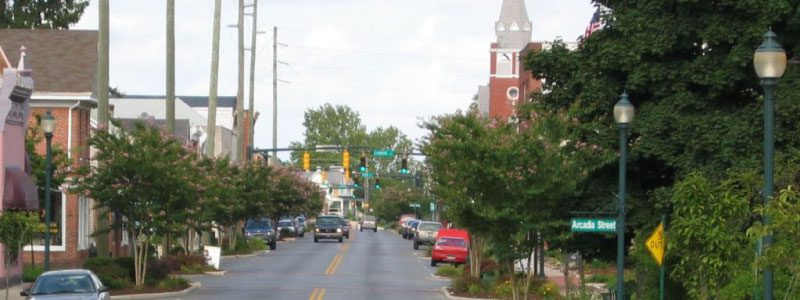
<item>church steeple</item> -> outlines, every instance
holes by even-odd
[[[524,0],[503,0],[500,17],[495,24],[498,45],[500,48],[515,49],[521,49],[531,42],[532,34],[532,25],[528,16]]]

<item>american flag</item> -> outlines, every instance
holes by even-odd
[[[584,40],[588,38],[592,33],[598,30],[602,29],[602,21],[600,17],[600,14],[601,10],[599,6],[593,15],[585,31],[585,33],[583,37]]]

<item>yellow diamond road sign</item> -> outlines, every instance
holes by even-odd
[[[659,224],[652,234],[647,238],[646,242],[646,246],[649,251],[656,261],[659,266],[662,265],[665,250],[666,242],[664,238],[664,232],[663,223]]]

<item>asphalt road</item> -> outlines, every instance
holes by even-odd
[[[309,234],[292,242],[280,243],[277,250],[251,257],[225,258],[221,267],[228,272],[223,276],[202,275],[190,278],[202,283],[202,287],[180,299],[306,299],[310,300],[409,299],[446,299],[440,292],[440,288],[447,285],[449,281],[433,278],[434,268],[429,266],[429,259],[423,258],[425,252],[412,250],[412,243],[391,232],[380,231],[376,232],[352,230],[350,239],[341,244],[334,240],[322,240],[318,243],[313,243],[313,236]]]

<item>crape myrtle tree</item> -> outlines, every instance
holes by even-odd
[[[135,284],[140,287],[146,279],[148,251],[153,239],[166,233],[175,222],[175,212],[185,210],[188,198],[181,196],[182,192],[191,189],[190,181],[186,180],[187,158],[185,149],[174,140],[165,138],[157,128],[151,127],[142,122],[136,122],[130,130],[121,130],[115,133],[107,131],[98,131],[89,141],[89,145],[98,149],[95,158],[102,168],[87,166],[78,171],[82,176],[77,178],[76,189],[97,201],[99,206],[108,208],[107,212],[116,212],[122,217],[115,225],[125,230],[133,242]]]
[[[427,154],[434,186],[434,194],[443,201],[446,217],[458,226],[469,230],[475,241],[471,248],[471,273],[474,277],[480,274],[481,241],[485,241],[488,249],[507,271],[513,272],[515,260],[530,257],[535,245],[535,237],[540,233],[548,242],[562,239],[567,229],[568,210],[573,206],[571,196],[577,183],[598,165],[603,156],[601,148],[570,138],[574,121],[563,114],[548,114],[536,112],[535,104],[521,110],[522,123],[518,125],[482,118],[474,111],[436,117],[422,124],[429,132],[423,142],[422,151]],[[523,285],[513,282],[515,299],[526,299],[527,286],[531,281],[529,275]]]
[[[791,62],[779,85],[776,103],[776,153],[778,172],[793,173],[780,167],[800,145],[797,135],[799,114],[797,58],[800,45],[800,0],[750,1],[658,1],[603,0],[596,2],[610,9],[603,15],[606,26],[584,40],[579,50],[571,51],[557,41],[552,49],[533,54],[526,59],[526,66],[538,78],[543,79],[543,92],[531,96],[548,111],[568,111],[584,129],[580,139],[608,148],[615,148],[617,130],[611,117],[612,107],[624,89],[637,109],[637,118],[631,127],[629,173],[628,232],[641,228],[653,228],[663,214],[670,214],[676,206],[673,186],[697,170],[714,183],[735,179],[735,174],[761,170],[763,132],[762,91],[752,65],[753,52],[763,40],[763,34],[770,28],[778,34],[778,41],[787,51]],[[589,174],[589,179],[579,184],[576,198],[588,209],[601,209],[607,205],[615,188],[616,161],[609,161],[606,165]],[[694,287],[712,288],[700,280],[711,279],[700,276],[673,277],[685,288]],[[693,235],[673,235],[668,223],[668,234],[676,244],[689,243],[674,239]],[[754,246],[740,254],[753,259]],[[667,269],[672,270],[678,261],[669,259],[668,251]],[[760,200],[750,201],[747,211],[752,212]],[[694,230],[719,230],[718,226],[702,226]],[[722,278],[722,285],[736,283],[736,279]],[[755,273],[747,264],[738,268]],[[672,213],[671,221],[685,216]],[[722,204],[739,205],[738,201],[726,201]],[[597,247],[613,252],[614,247]],[[634,261],[634,267],[647,264]],[[733,206],[721,210],[738,210]],[[738,232],[743,235],[746,224]]]
[[[160,240],[168,235],[185,237],[185,250],[189,251],[191,237],[215,226],[223,232],[220,241],[220,246],[227,240],[229,248],[234,248],[237,234],[243,221],[249,218],[263,217],[278,212],[296,212],[319,210],[323,204],[317,188],[299,177],[295,171],[281,167],[273,168],[257,162],[251,162],[240,165],[233,164],[226,158],[219,159],[201,158],[171,138],[166,138],[161,130],[141,122],[136,122],[132,127],[114,132],[100,131],[90,139],[89,144],[97,150],[94,158],[102,167],[83,166],[78,172],[75,189],[98,201],[98,205],[120,215],[115,226],[126,231],[134,242],[135,281],[140,287],[146,277],[148,250],[154,240]]]

